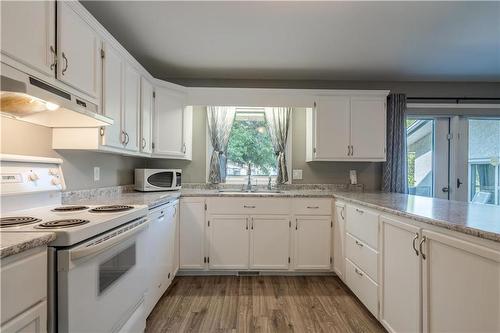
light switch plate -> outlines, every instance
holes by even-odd
[[[295,169],[293,170],[293,174],[292,176],[294,180],[302,180],[303,178],[302,174],[303,170],[301,169]]]
[[[100,167],[94,167],[94,181],[99,181],[100,179]]]

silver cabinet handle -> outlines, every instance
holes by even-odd
[[[361,214],[365,213],[364,212],[364,211],[357,208],[355,209],[356,211],[357,212]]]
[[[249,226],[248,225],[248,218],[246,218],[246,226],[245,228],[247,231]]]
[[[129,141],[129,136],[127,132],[123,132],[125,133],[126,142],[125,140],[125,145],[128,145]]]
[[[255,229],[254,228],[254,220],[255,219],[251,218],[251,230]]]
[[[120,135],[120,137],[121,135],[120,140],[122,144],[125,144],[126,140],[125,131],[122,130]]]
[[[183,153],[185,154],[187,150],[186,145],[184,142],[183,147]]]
[[[242,207],[247,208],[253,209],[257,207],[254,205],[245,205]]]
[[[419,252],[416,247],[416,242],[419,237],[419,235],[420,234],[416,233],[412,241],[412,245],[413,249],[415,252],[416,256],[419,256]]]
[[[62,52],[62,57],[64,61],[65,65],[64,63],[64,68],[63,68],[61,73],[63,76],[66,71],[67,71],[69,63],[67,58],[64,52]]]
[[[310,209],[319,209],[319,206],[308,206],[305,208]]]
[[[351,156],[355,155],[354,154],[354,147],[355,146],[351,145]]]
[[[144,138],[142,138],[142,148],[143,150],[146,146],[146,139]]]
[[[344,213],[345,207],[341,207],[343,208],[341,209],[340,214],[343,221],[345,218]]]
[[[355,272],[360,276],[362,277],[364,275],[361,271],[356,268],[355,267]]]
[[[298,230],[298,219],[296,219],[296,225],[295,230]]]
[[[357,240],[355,240],[355,244],[359,246],[359,247],[363,247],[365,245]]]
[[[350,156],[350,145],[348,145],[348,151],[347,155]]]
[[[57,63],[57,57],[55,49],[51,44],[50,49],[50,51],[52,55],[53,59],[53,61],[51,65],[50,66],[50,70],[54,70],[55,67]]]
[[[424,259],[425,261],[426,257],[426,256],[423,251],[423,244],[424,244],[426,240],[426,236],[423,236],[422,239],[419,244],[419,249],[423,260]]]

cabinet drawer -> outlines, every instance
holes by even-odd
[[[248,215],[263,214],[269,215],[278,214],[284,214],[288,215],[290,211],[290,204],[291,200],[284,198],[242,198],[238,197],[236,198],[213,198],[208,200],[208,210],[210,214],[219,214],[217,215],[226,214]]]
[[[378,280],[378,252],[369,247],[367,244],[355,238],[347,232],[346,237],[346,257],[354,263],[369,275],[371,279],[377,282]]]
[[[363,208],[351,205],[347,205],[346,219],[346,231],[358,239],[366,243],[371,247],[376,250],[378,249],[378,219],[379,215]]]
[[[371,279],[367,275],[367,274],[354,264],[348,259],[346,259],[346,282],[349,287],[353,292],[368,309],[374,316],[378,318],[378,285]]]
[[[30,253],[21,253],[17,261],[13,256],[14,261],[6,264],[2,263],[1,274],[1,305],[9,304],[1,307],[1,322],[2,324],[37,303],[46,298],[47,276],[47,256],[46,247],[31,250]]]
[[[316,198],[310,199],[294,199],[292,206],[293,213],[296,215],[331,215],[332,202],[330,199]]]

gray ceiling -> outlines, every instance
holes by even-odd
[[[157,78],[224,79],[331,80],[468,81],[500,81],[500,2],[177,2],[155,1],[83,1],[83,5]]]

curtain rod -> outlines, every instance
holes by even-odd
[[[407,97],[407,100],[439,100],[454,101],[458,104],[462,101],[500,101],[500,98],[484,97],[485,98],[477,97]]]

